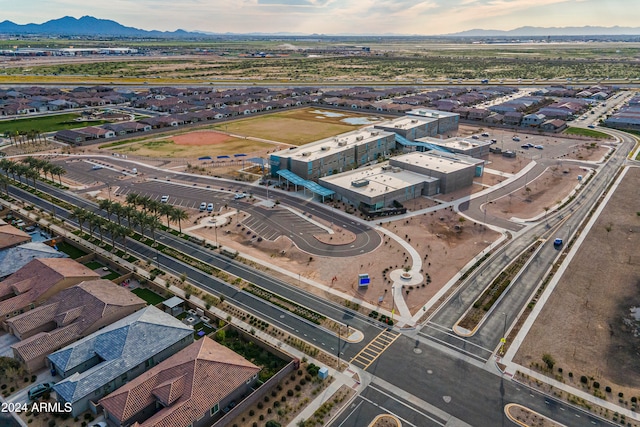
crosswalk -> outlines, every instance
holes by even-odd
[[[384,330],[377,336],[349,362],[362,369],[366,369],[398,338],[401,334],[392,330]]]

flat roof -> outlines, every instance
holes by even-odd
[[[376,124],[375,127],[378,128],[382,127],[386,128],[409,129],[421,126],[427,123],[431,123],[438,120],[434,117],[405,116],[394,119]]]
[[[419,142],[424,142],[439,146],[463,151],[472,149],[478,147],[483,146],[487,146],[491,145],[491,142],[478,139],[466,138],[455,137],[446,139],[441,139],[430,137],[424,137],[415,140]]]
[[[338,135],[334,137],[327,138],[303,145],[294,149],[282,150],[271,154],[276,156],[304,161],[312,161],[326,156],[332,153],[345,151],[351,149],[355,146],[362,145],[379,139],[385,137],[394,135],[394,133],[369,127]]]
[[[403,170],[398,167],[391,167],[388,162],[384,162],[377,165],[353,170],[342,173],[321,178],[319,182],[326,182],[351,191],[371,198],[426,182],[432,182],[439,179],[409,171]],[[359,181],[363,183],[368,182],[366,185],[358,186],[352,184]]]
[[[448,173],[466,169],[474,166],[474,162],[469,161],[456,156],[450,156],[442,154],[438,154],[431,152],[412,152],[393,158],[394,163],[417,165],[426,169]]]
[[[459,116],[459,114],[457,113],[448,112],[437,110],[422,108],[416,108],[418,109],[413,109],[406,112],[406,114],[410,115],[423,117],[430,118],[443,118]]]

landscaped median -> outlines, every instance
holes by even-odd
[[[545,416],[519,404],[509,404],[505,406],[504,411],[508,418],[513,422],[522,427],[563,427],[563,425]]]
[[[543,240],[538,239],[528,247],[497,276],[474,303],[456,323],[453,328],[454,332],[459,335],[468,337],[473,335],[494,306],[500,299],[503,294],[507,291],[512,283],[518,278],[519,274],[542,246]]]

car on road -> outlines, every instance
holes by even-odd
[[[563,239],[561,238],[555,238],[554,243],[554,247],[558,248],[559,247],[563,245]]]
[[[169,196],[167,195],[163,195],[161,198],[161,203],[167,203],[169,199]]]
[[[209,203],[207,206],[207,210],[208,212],[212,212],[214,209],[214,205],[213,203]]]
[[[541,150],[545,148],[541,145],[536,145],[535,144],[534,148]]]
[[[239,200],[237,199],[242,199],[246,197],[246,194],[244,193],[237,193],[234,195],[234,199]]]
[[[206,202],[202,202],[199,207],[199,209],[201,212],[205,210],[206,210],[207,206],[207,203]]]
[[[33,387],[29,389],[28,394],[29,401],[30,400],[34,400],[42,396],[46,393],[50,392],[54,384],[53,382],[46,382],[41,384],[40,384]]]
[[[595,129],[595,125],[588,125],[588,128],[593,129]]]

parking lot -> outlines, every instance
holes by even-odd
[[[102,185],[106,182],[112,182],[115,180],[120,180],[129,176],[118,170],[111,168],[99,166],[95,162],[82,159],[76,159],[72,160],[57,160],[52,162],[63,167],[67,172],[64,178],[74,181],[83,186],[90,187],[97,185]]]

